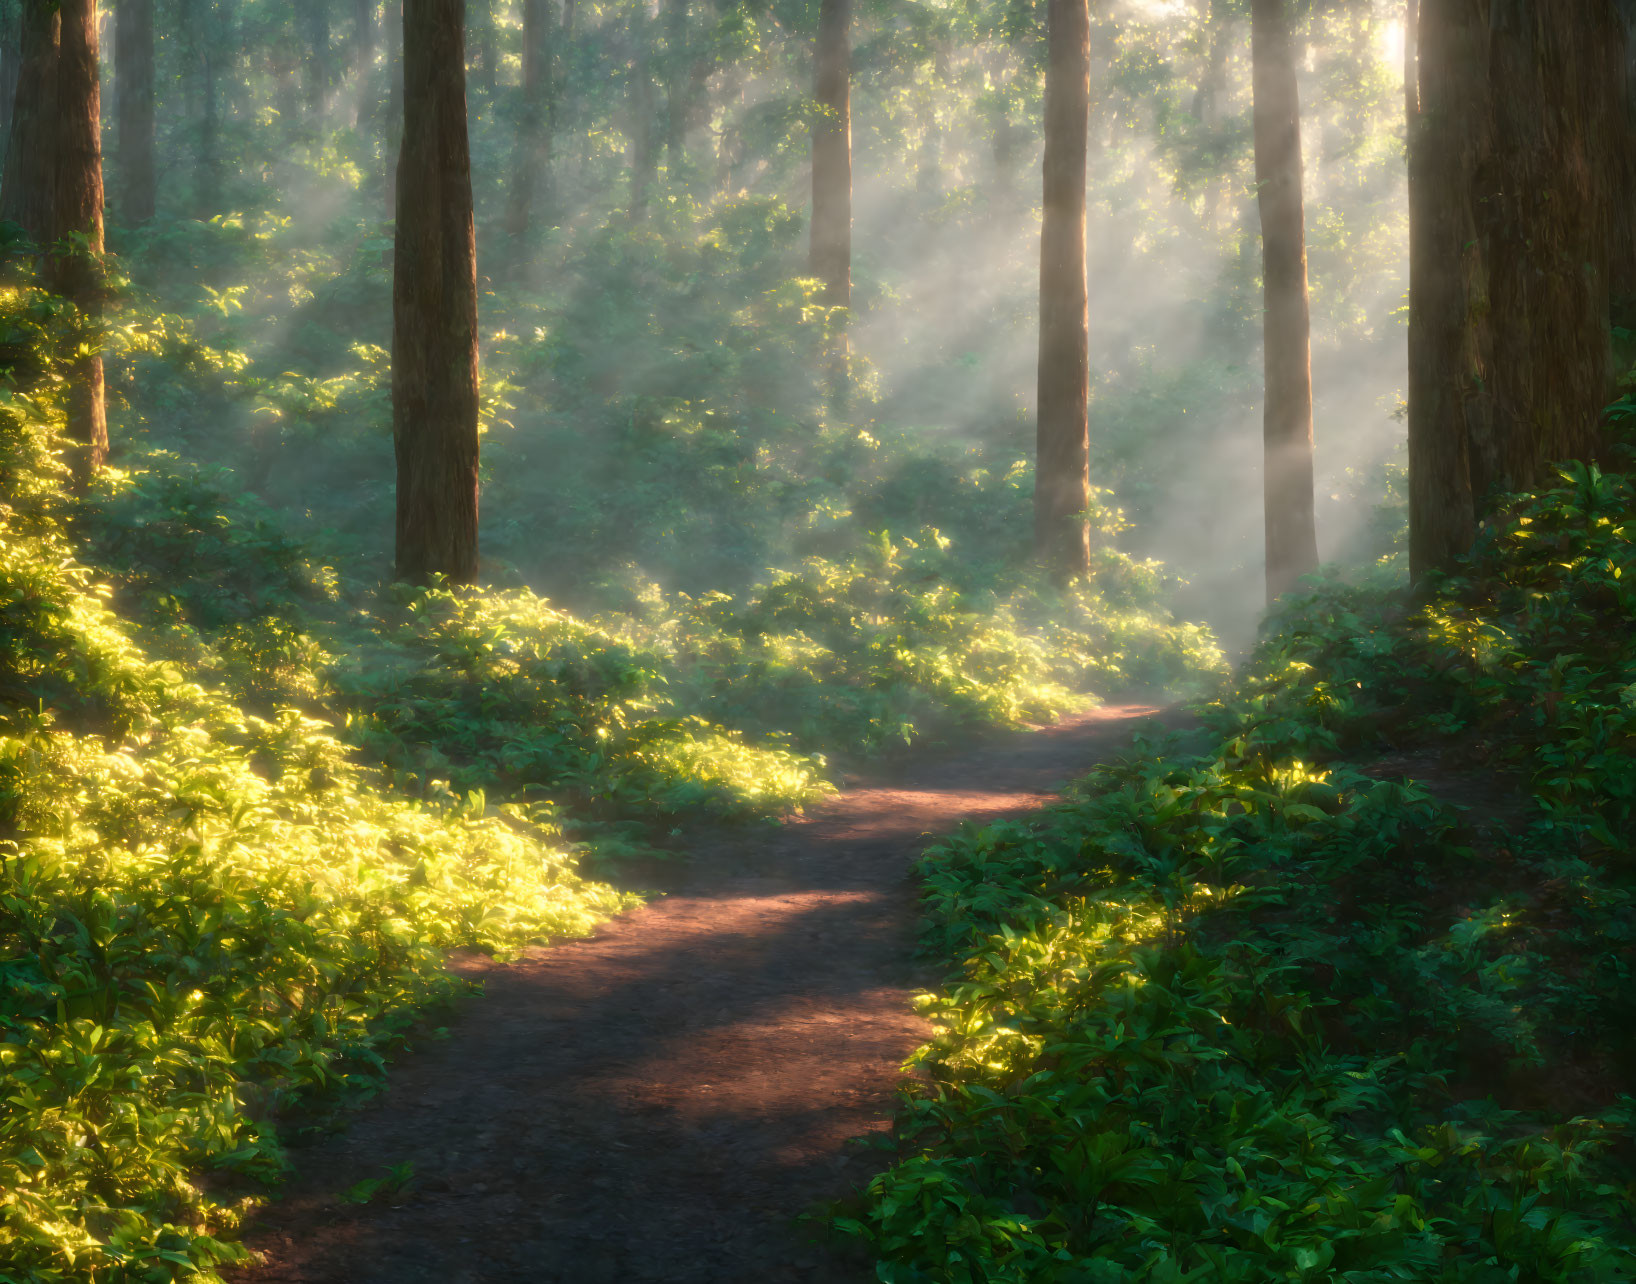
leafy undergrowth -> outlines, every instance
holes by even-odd
[[[928,946],[953,965],[948,986],[922,1002],[938,1033],[915,1057],[929,1078],[904,1106],[905,1156],[839,1224],[875,1249],[882,1281],[1612,1281],[1636,1277],[1636,1104],[1625,1094],[1636,1065],[1636,905],[1636,638],[1636,482],[1575,465],[1560,488],[1511,501],[1491,522],[1464,571],[1418,605],[1396,589],[1328,585],[1295,602],[1257,653],[1235,696],[1204,711],[1208,750],[1156,745],[1088,777],[1045,819],[967,831],[926,857]],[[1423,781],[1403,780],[1399,763],[1424,762]]]
[[[927,731],[1046,718],[1118,686],[1207,680],[1220,659],[1205,632],[1168,619],[1157,569],[1108,552],[1096,581],[1068,599],[1026,586],[1005,598],[975,580],[936,534],[875,541],[729,596],[649,595],[627,614],[577,618],[524,589],[381,588],[340,575],[224,470],[130,447],[84,496],[70,495],[63,465],[54,306],[34,291],[10,290],[0,303],[13,379],[0,392],[0,1281],[204,1280],[242,1255],[232,1236],[246,1209],[285,1169],[278,1131],[377,1090],[389,1055],[420,1034],[426,1010],[466,989],[444,966],[452,947],[510,956],[529,944],[583,935],[636,899],[584,874],[584,862],[690,818],[779,814],[828,790],[825,752],[868,752]]]
[[[363,1094],[380,1081],[384,1052],[403,1039],[417,1013],[463,988],[443,964],[451,946],[511,954],[529,942],[582,935],[633,898],[579,876],[573,844],[519,806],[488,807],[479,794],[407,798],[359,764],[333,726],[285,705],[255,715],[171,662],[147,655],[64,533],[75,504],[64,499],[47,384],[36,399],[13,392],[0,399],[0,471],[6,482],[0,540],[0,1179],[0,1275],[9,1280],[172,1279],[235,1257],[238,1250],[218,1237],[237,1220],[234,1178],[276,1179],[283,1164],[272,1124],[298,1101]]]

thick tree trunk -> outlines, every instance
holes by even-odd
[[[505,218],[505,228],[510,237],[523,238],[529,229],[536,190],[547,178],[552,137],[556,75],[552,34],[555,0],[522,0],[523,42],[521,104],[512,164],[512,175]]]
[[[1636,209],[1636,0],[1616,0],[1622,29],[1624,54],[1620,89],[1624,108],[1624,139],[1621,149],[1623,159],[1620,174],[1623,189],[1618,201],[1626,211]],[[1610,271],[1612,291],[1618,304],[1620,324],[1629,329],[1636,325],[1636,217],[1626,217],[1615,221]]]
[[[115,12],[117,128],[121,190],[120,211],[125,222],[133,225],[147,222],[154,217],[156,194],[155,161],[154,28],[153,0],[120,0]]]
[[[393,381],[394,436],[397,467],[396,571],[399,579],[420,584],[438,573],[456,582],[470,582],[476,575],[478,523],[478,378],[476,260],[465,86],[463,0],[404,0],[405,118],[396,189],[398,193],[394,274]]]
[[[852,196],[850,111],[850,36],[851,0],[820,0],[815,56],[815,92],[816,112],[812,129],[812,209],[810,231],[810,271],[823,285],[823,300],[829,307],[850,307]]]
[[[11,125],[23,55],[23,6],[20,5],[0,26],[0,160],[9,141]]]
[[[24,0],[22,54],[3,178],[0,178],[0,218],[19,224],[30,240],[42,245],[49,243],[53,233],[51,213],[54,192],[58,118],[57,99],[60,53],[60,13],[52,0]]]
[[[1409,392],[1411,573],[1418,579],[1466,551],[1494,496],[1548,481],[1552,463],[1599,453],[1601,412],[1613,392],[1608,329],[1616,244],[1629,220],[1620,168],[1630,135],[1620,96],[1624,85],[1622,27],[1614,0],[1421,0],[1419,114],[1411,145],[1411,359]]]
[[[1299,103],[1286,0],[1252,0],[1253,125],[1256,175],[1263,250],[1265,397],[1264,424],[1264,490],[1267,594],[1270,603],[1317,567],[1313,482],[1313,420],[1308,282],[1304,232],[1303,169]]]
[[[1064,582],[1089,572],[1089,482],[1088,437],[1089,371],[1085,225],[1090,81],[1090,18],[1087,0],[1049,0],[1045,99],[1035,511],[1035,555],[1056,579]]]
[[[72,465],[76,480],[83,483],[104,463],[108,447],[102,360],[96,337],[103,288],[101,257],[104,249],[103,190],[100,143],[100,94],[96,0],[61,0],[56,107],[54,194],[51,218],[53,253],[47,258],[46,285],[79,307],[83,328],[77,346],[82,353],[69,366],[66,428],[74,449]]]

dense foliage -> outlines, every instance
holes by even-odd
[[[924,733],[1050,717],[1111,691],[1209,680],[1220,659],[1207,632],[1169,619],[1159,568],[1106,550],[1096,579],[1064,595],[997,562],[960,561],[939,532],[831,539],[828,553],[725,592],[677,593],[632,580],[624,611],[575,617],[525,588],[407,590],[337,571],[234,471],[133,442],[87,494],[71,495],[60,463],[63,329],[57,303],[30,287],[5,294],[11,386],[0,394],[0,627],[0,1065],[7,1087],[0,1122],[0,1257],[8,1280],[174,1279],[238,1257],[231,1233],[252,1195],[282,1175],[279,1128],[378,1088],[388,1054],[422,1031],[425,1010],[465,989],[443,964],[455,946],[509,956],[530,943],[580,935],[636,899],[579,873],[585,854],[610,859],[691,818],[774,815],[829,790],[825,754],[874,752]],[[172,366],[184,430],[199,370],[164,347],[175,318],[150,316],[124,332],[137,366]],[[1021,508],[1016,473],[970,483]]]
[[[1330,583],[1287,605],[1231,698],[1205,709],[1200,744],[1154,744],[1078,783],[1067,802],[1040,820],[966,831],[926,856],[928,947],[952,967],[948,987],[922,1001],[938,1035],[916,1057],[929,1078],[901,1119],[907,1157],[873,1184],[861,1212],[841,1222],[880,1252],[882,1280],[1621,1280],[1636,1272],[1631,1072],[1636,712],[1629,619],[1636,610],[1636,482],[1576,464],[1553,491],[1512,499],[1492,520],[1464,572],[1421,603],[1392,588]]]

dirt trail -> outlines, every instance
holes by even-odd
[[[821,1246],[793,1220],[817,1201],[839,1198],[869,1180],[882,1156],[847,1141],[888,1131],[900,1063],[926,1034],[908,999],[930,981],[912,963],[915,910],[910,864],[929,834],[1046,805],[1057,786],[1128,744],[1132,731],[1158,710],[1130,706],[1104,709],[1043,731],[998,738],[906,768],[889,782],[865,782],[780,828],[736,831],[678,863],[667,896],[606,925],[593,939],[534,951],[517,963],[487,970],[485,996],[462,1007],[445,1042],[421,1049],[394,1068],[389,1089],[341,1134],[295,1153],[298,1175],[286,1199],[265,1210],[248,1241],[265,1259],[244,1284],[465,1284],[663,1281],[667,1284],[865,1280],[873,1273]],[[403,1162],[414,1165],[409,1187],[361,1207],[340,1203],[337,1193]]]

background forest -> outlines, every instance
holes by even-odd
[[[641,899],[622,870],[678,849],[700,823],[763,823],[834,793],[844,769],[984,729],[1040,724],[1114,698],[1197,701],[1198,728],[1099,770],[1042,819],[961,831],[924,860],[926,954],[948,982],[922,1002],[936,1029],[877,1180],[830,1218],[887,1281],[1622,1280],[1636,1274],[1629,1002],[1636,663],[1630,640],[1629,334],[1619,299],[1635,133],[1620,114],[1630,5],[1427,0],[1089,0],[1085,122],[1089,573],[1038,564],[1035,523],[1046,71],[1067,0],[466,0],[113,0],[0,0],[0,251],[0,1281],[204,1279],[245,1260],[236,1230],[290,1166],[284,1145],[375,1090],[430,1008],[463,992],[443,958],[581,936]],[[433,12],[458,25],[475,249],[478,538],[470,569],[404,560],[404,322],[410,218],[431,219],[446,191],[412,141],[460,92],[417,23]],[[1262,416],[1272,364],[1250,13],[1288,35],[1310,316],[1318,571],[1267,609]],[[1414,147],[1422,238],[1432,175],[1563,195],[1542,173],[1607,174],[1579,304],[1504,296],[1503,246],[1578,254],[1577,226],[1437,221],[1446,264],[1494,250],[1438,338],[1410,328]],[[1410,356],[1438,351],[1534,434],[1489,475],[1422,452],[1412,592],[1407,440],[1439,443]],[[843,289],[823,256],[812,169],[838,120],[814,37],[841,31],[850,174]],[[1599,408],[1558,432],[1551,397],[1514,374],[1589,333],[1600,364],[1574,386]],[[1525,79],[1554,131],[1522,160],[1499,105]],[[1607,49],[1606,101],[1562,88],[1583,49]],[[1528,79],[1502,60],[1510,21],[1527,28]],[[1494,65],[1448,53],[1493,21]],[[1467,127],[1453,100],[1488,103],[1499,122]],[[1430,538],[1432,511],[1471,517]]]

